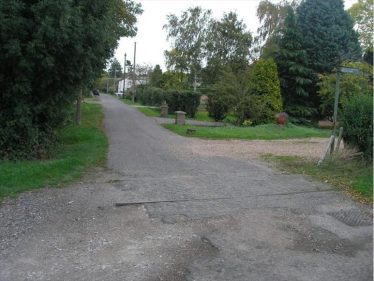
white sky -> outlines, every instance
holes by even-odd
[[[214,18],[221,18],[224,12],[228,13],[232,11],[237,13],[239,18],[247,25],[247,30],[251,31],[253,35],[256,33],[259,23],[256,13],[257,6],[261,0],[195,0],[191,1],[183,0],[137,0],[135,1],[141,3],[144,11],[142,15],[138,17],[138,24],[137,22],[138,31],[137,36],[133,38],[122,38],[116,51],[115,56],[121,63],[122,67],[124,60],[124,54],[127,53],[127,60],[133,62],[134,46],[134,42],[137,42],[136,64],[149,64],[153,66],[159,64],[164,72],[165,66],[164,50],[170,50],[170,44],[166,39],[166,32],[162,27],[167,23],[166,16],[173,13],[179,17],[181,13],[190,7],[199,6],[205,9],[211,9]],[[346,10],[358,0],[344,0]],[[270,0],[273,2],[279,2],[279,0]]]

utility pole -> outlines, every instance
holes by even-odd
[[[336,76],[336,82],[335,97],[334,106],[333,125],[333,130],[332,134],[334,137],[331,143],[330,151],[331,155],[334,151],[335,143],[336,130],[337,124],[338,102],[339,104],[340,81],[340,74],[338,69]]]
[[[114,84],[113,82],[114,86],[114,91],[116,94],[116,74],[117,70],[115,68],[114,71]]]
[[[124,57],[124,68],[123,72],[124,70],[123,77],[124,81],[123,82],[123,96],[121,97],[125,98],[126,81],[126,67],[127,59],[127,55],[125,52]]]
[[[136,42],[134,42],[134,52],[133,67],[133,90],[132,101],[134,104],[135,100],[135,80],[136,82],[135,78],[136,62]]]

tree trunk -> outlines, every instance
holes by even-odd
[[[81,105],[82,93],[82,89],[81,89],[77,98],[76,105],[75,122],[76,125],[80,125],[81,121]]]

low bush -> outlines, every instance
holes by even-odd
[[[176,111],[184,111],[188,117],[194,117],[198,109],[198,107],[200,103],[200,98],[201,94],[197,92],[193,92],[192,90],[170,90],[166,92],[166,100],[169,107],[169,111],[171,112]]]
[[[165,99],[165,93],[161,88],[153,87],[147,87],[141,86],[143,87],[137,87],[136,91],[137,101],[141,103],[142,105],[157,106],[161,105],[162,103]]]
[[[343,134],[343,138],[346,144],[352,147],[356,148],[360,151],[364,153],[364,157],[368,159],[372,159],[373,155],[373,97],[366,95],[358,95],[350,98],[348,102],[344,106],[340,118],[340,124],[344,129]]]

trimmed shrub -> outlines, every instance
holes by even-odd
[[[364,153],[364,157],[367,159],[373,159],[373,97],[365,95],[356,95],[358,96],[351,97],[348,102],[344,105],[340,118],[340,124],[344,129],[343,134],[343,138],[346,144],[352,147],[356,148],[360,151]]]
[[[272,59],[259,59],[253,66],[250,71],[249,78],[249,93],[253,98],[249,99],[253,102],[248,105],[253,107],[251,113],[257,115],[255,119],[251,118],[256,124],[273,122],[275,114],[282,112],[282,102],[280,86],[276,64]]]
[[[198,107],[200,103],[200,98],[201,94],[197,92],[195,93],[191,90],[170,90],[166,92],[165,99],[166,100],[169,107],[169,111],[171,112],[176,111],[184,111],[188,117],[194,117],[198,109]]]
[[[136,90],[137,92],[137,99],[142,105],[157,106],[161,105],[164,100],[166,99],[165,95],[165,91],[159,88],[155,87],[147,87],[141,86],[143,87],[138,86]]]

